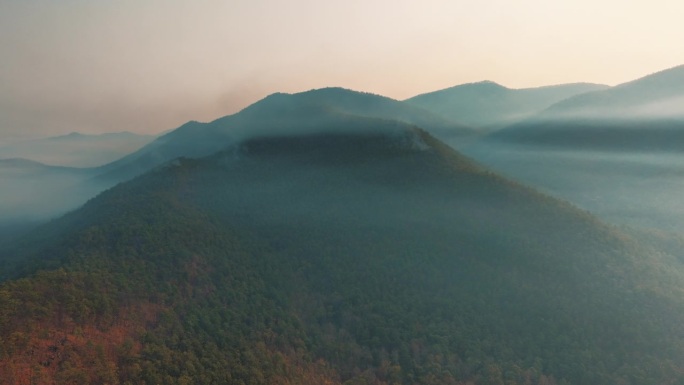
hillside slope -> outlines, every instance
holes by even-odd
[[[589,384],[661,384],[682,381],[684,311],[681,262],[637,247],[630,239],[575,208],[490,173],[422,131],[396,122],[329,115],[320,131],[244,139],[207,159],[179,159],[101,194],[79,210],[43,227],[2,258],[21,258],[17,269],[24,278],[7,281],[0,286],[0,384],[54,383],[344,384]]]
[[[190,122],[157,138],[142,148],[106,165],[84,169],[73,177],[65,178],[60,173],[44,174],[39,180],[31,181],[15,173],[11,175],[5,173],[0,163],[0,177],[7,188],[0,187],[0,229],[8,225],[8,220],[14,223],[28,219],[32,221],[44,221],[76,208],[101,191],[150,170],[163,163],[182,156],[195,158],[209,155],[248,135],[268,134],[274,132],[301,132],[336,123],[327,121],[330,115],[356,116],[383,119],[417,125],[458,141],[473,135],[473,129],[449,121],[425,110],[385,97],[337,88],[326,88],[295,94],[274,94],[248,107],[239,113],[221,118],[208,123]],[[114,140],[107,135],[91,136],[72,134],[63,137],[53,138],[50,143],[77,147],[89,143],[100,149],[97,154],[105,155],[101,141]],[[117,138],[125,134],[112,134]],[[78,156],[79,150],[70,155]]]

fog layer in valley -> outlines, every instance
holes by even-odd
[[[614,223],[677,232],[684,232],[684,200],[680,197],[684,187],[684,65],[659,72],[613,87],[577,95],[554,104],[535,116],[487,135],[473,145],[464,146],[454,140],[450,143],[484,164],[508,176],[551,193],[593,212]]]
[[[95,135],[75,133],[40,139],[6,143],[0,146],[0,243],[4,236],[17,234],[35,224],[54,218],[78,207],[101,191],[113,185],[117,181],[97,181],[92,178],[99,173],[98,166],[111,162],[140,148],[152,140],[153,136],[123,132]]]
[[[677,67],[614,87],[581,84],[506,92],[506,109],[519,108],[522,115],[531,113],[531,107],[524,99],[534,93],[534,108],[541,109],[544,95],[551,104],[564,92],[569,98],[550,106],[536,116],[493,132],[474,142],[481,131],[440,115],[434,108],[454,103],[453,92],[467,89],[471,99],[489,100],[491,88],[501,91],[503,87],[488,82],[430,93],[431,103],[421,106],[376,95],[337,88],[326,88],[294,94],[273,94],[237,113],[207,123],[189,122],[137,150],[123,152],[124,148],[135,149],[152,138],[126,133],[91,136],[74,134],[0,148],[0,156],[20,156],[48,164],[14,159],[0,161],[0,223],[44,221],[76,208],[99,192],[179,157],[197,158],[213,154],[250,137],[302,134],[327,130],[363,133],[389,121],[398,121],[422,128],[497,171],[566,199],[611,221],[652,228],[670,229],[683,227],[682,210],[676,195],[681,189],[682,149],[684,145],[684,121],[676,117],[683,114],[678,106],[683,97],[680,85],[684,80],[684,67]],[[476,112],[480,117],[491,115],[500,105],[481,102]],[[117,149],[123,158],[101,166],[112,153],[107,150]],[[99,166],[88,168],[53,167],[56,165]],[[360,125],[358,117],[370,118]]]
[[[126,132],[111,133],[95,135],[90,135],[73,132],[69,134],[41,139],[27,140],[4,144],[0,143],[0,159],[7,159],[18,158],[31,160],[52,166],[75,167],[93,167],[100,166],[118,159],[130,153],[139,149],[154,139],[153,135],[143,135]]]
[[[684,188],[684,153],[667,152],[574,150],[540,146],[522,146],[503,143],[481,143],[461,150],[485,165],[510,177],[567,200],[612,222],[645,228],[655,228],[666,231],[684,232],[684,200],[680,197]]]
[[[9,222],[30,222],[46,220],[62,214],[79,206],[107,186],[91,181],[90,178],[93,174],[93,169],[83,169],[48,166],[40,163],[18,159],[0,160],[0,224],[5,224]]]

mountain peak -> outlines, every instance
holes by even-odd
[[[570,84],[535,88],[519,89],[512,89],[488,80],[464,84],[416,96],[405,101],[409,103],[426,109],[456,121],[487,129],[501,127],[523,119],[538,113],[554,103],[575,95],[605,87],[600,85],[586,84]]]
[[[448,92],[471,91],[475,90],[480,91],[504,91],[510,89],[500,84],[490,80],[483,80],[481,81],[461,84],[437,91],[435,92]]]
[[[344,95],[353,96],[369,95],[381,98],[387,98],[383,96],[336,86],[332,86],[330,87],[314,88],[309,90],[291,93],[283,92],[274,92],[253,104],[258,104],[265,101],[276,100],[287,98],[304,98],[314,96],[340,96]],[[246,109],[251,107],[253,105],[249,105]]]
[[[379,128],[384,130],[391,126],[416,126],[446,136],[460,138],[472,134],[473,130],[468,127],[452,122],[426,110],[387,97],[335,87],[330,87],[292,94],[284,93],[274,93],[245,108],[236,114],[223,117],[208,123],[188,123],[154,141],[142,149],[103,168],[103,178],[119,179],[132,176],[175,158],[183,156],[193,158],[206,156],[223,150],[246,138],[335,132],[344,133],[377,132]]]
[[[496,86],[504,88],[508,88],[496,82],[489,80],[482,80],[482,81],[470,83],[470,84],[477,85],[483,85]]]
[[[399,121],[413,125],[436,132],[444,132],[449,131],[450,135],[458,136],[472,133],[470,128],[446,119],[431,112],[391,98],[371,93],[357,91],[339,87],[327,87],[296,93],[274,93],[247,107],[234,116],[230,116],[219,119],[226,122],[233,119],[270,119],[295,118],[310,122],[332,114]]]
[[[681,119],[684,115],[684,64],[672,68],[666,69],[614,87],[578,95],[559,102],[551,106],[540,115],[540,119],[572,119],[579,118],[602,119],[612,119],[616,118],[627,119],[669,119],[674,118]]]

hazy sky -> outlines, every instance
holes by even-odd
[[[152,133],[174,128],[190,119],[205,121],[229,114],[270,93],[278,91],[294,92],[327,86],[339,86],[401,98],[458,84],[489,79],[514,88],[583,81],[615,84],[684,63],[682,15],[684,4],[681,0],[333,0],[184,0],[0,0],[0,141],[21,137],[53,135],[74,131],[88,132],[129,131]]]

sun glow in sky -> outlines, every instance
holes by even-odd
[[[329,86],[340,86],[401,99],[454,85],[488,79],[513,88],[529,87],[582,81],[613,85],[684,63],[683,2],[672,0],[437,0],[414,1],[400,0],[270,0],[146,0],[93,1],[81,0],[0,0],[0,140],[50,135],[74,131],[88,132],[129,131],[152,133],[174,128],[188,120],[211,120],[236,111],[272,92],[294,92]]]

